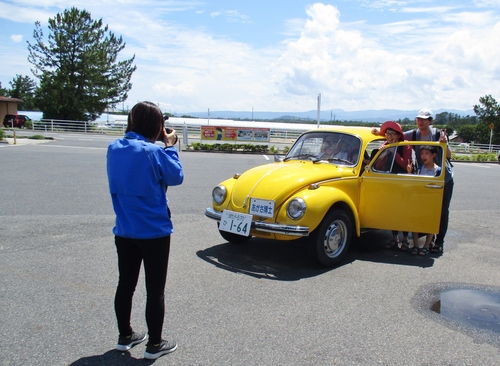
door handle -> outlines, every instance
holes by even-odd
[[[434,189],[442,189],[443,187],[442,185],[428,184],[424,186],[427,188]]]

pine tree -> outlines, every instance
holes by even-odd
[[[44,113],[44,118],[75,120],[94,120],[108,107],[122,102],[127,98],[127,94],[132,86],[130,82],[131,77],[136,68],[133,64],[136,55],[129,59],[118,61],[118,53],[124,49],[125,45],[121,37],[117,37],[102,24],[102,19],[93,20],[90,13],[73,7],[49,19],[48,24],[49,33],[47,43],[44,42],[44,35],[40,22],[36,22],[33,36],[36,42],[32,44],[28,42],[29,55],[28,60],[33,66],[32,72],[41,81],[36,93],[35,103]]]

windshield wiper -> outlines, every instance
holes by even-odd
[[[323,159],[321,160],[325,160],[329,162],[337,161],[345,163],[350,165],[354,163],[348,160],[337,158],[329,158],[327,159]]]
[[[287,161],[293,159],[305,159],[307,158],[311,160],[317,160],[316,155],[308,154],[303,154],[299,155],[291,156],[285,158],[283,161]]]

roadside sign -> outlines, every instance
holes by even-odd
[[[489,126],[492,131],[494,129],[494,125],[492,122]]]

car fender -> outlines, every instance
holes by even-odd
[[[230,203],[230,199],[233,188],[237,178],[236,177],[232,177],[218,184],[217,186],[223,186],[226,188],[226,192],[227,192],[225,200],[219,205],[218,205],[212,200],[212,207],[216,210],[220,212],[227,208]]]
[[[280,223],[287,222],[293,222],[294,225],[308,226],[311,233],[319,226],[323,219],[330,210],[335,207],[341,208],[347,212],[352,217],[356,230],[357,237],[360,235],[360,222],[357,208],[351,197],[344,192],[334,187],[328,186],[314,186],[296,193],[285,201],[281,206],[276,217],[276,221]],[[286,210],[289,202],[295,198],[302,198],[306,204],[306,212],[302,218],[298,220],[291,220],[288,216]]]

